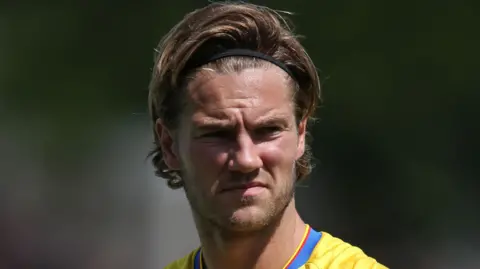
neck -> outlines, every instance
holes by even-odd
[[[293,198],[282,215],[276,222],[259,231],[248,233],[227,233],[218,228],[214,228],[210,225],[201,225],[200,221],[196,220],[202,247],[202,255],[206,264],[208,269],[228,268],[235,269],[239,268],[243,269],[248,268],[254,269],[283,268],[295,251],[302,240],[305,230],[305,224],[298,215]]]

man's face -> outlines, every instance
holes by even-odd
[[[292,200],[295,180],[295,161],[304,154],[305,121],[297,126],[294,114],[294,104],[292,100],[292,90],[284,72],[275,66],[267,69],[246,69],[241,72],[225,74],[205,73],[201,74],[190,83],[187,89],[187,105],[176,134],[163,141],[171,141],[169,153],[164,154],[166,163],[173,169],[180,169],[187,197],[195,214],[202,219],[229,230],[244,231],[257,230],[267,225],[280,214]]]

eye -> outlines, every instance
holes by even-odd
[[[255,131],[256,135],[264,137],[267,136],[273,136],[277,134],[282,131],[282,128],[279,126],[267,126],[259,128]]]
[[[232,133],[230,131],[226,130],[215,130],[217,131],[213,131],[207,132],[201,135],[201,137],[219,138],[228,138],[232,136]]]

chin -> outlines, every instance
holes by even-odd
[[[246,207],[235,210],[228,219],[226,227],[224,227],[233,231],[242,232],[249,232],[256,231],[260,230],[269,225],[272,221],[273,214],[272,214],[265,210],[254,206],[249,206],[251,207]]]

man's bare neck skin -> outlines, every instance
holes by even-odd
[[[283,268],[295,251],[297,247],[301,242],[305,231],[305,224],[298,214],[295,205],[294,199],[292,199],[279,220],[273,225],[260,232],[253,234],[244,234],[237,236],[230,235],[226,236],[220,231],[210,225],[204,225],[195,218],[200,237],[202,248],[202,255],[206,264],[208,269],[220,269],[224,268],[235,269],[260,269]]]

